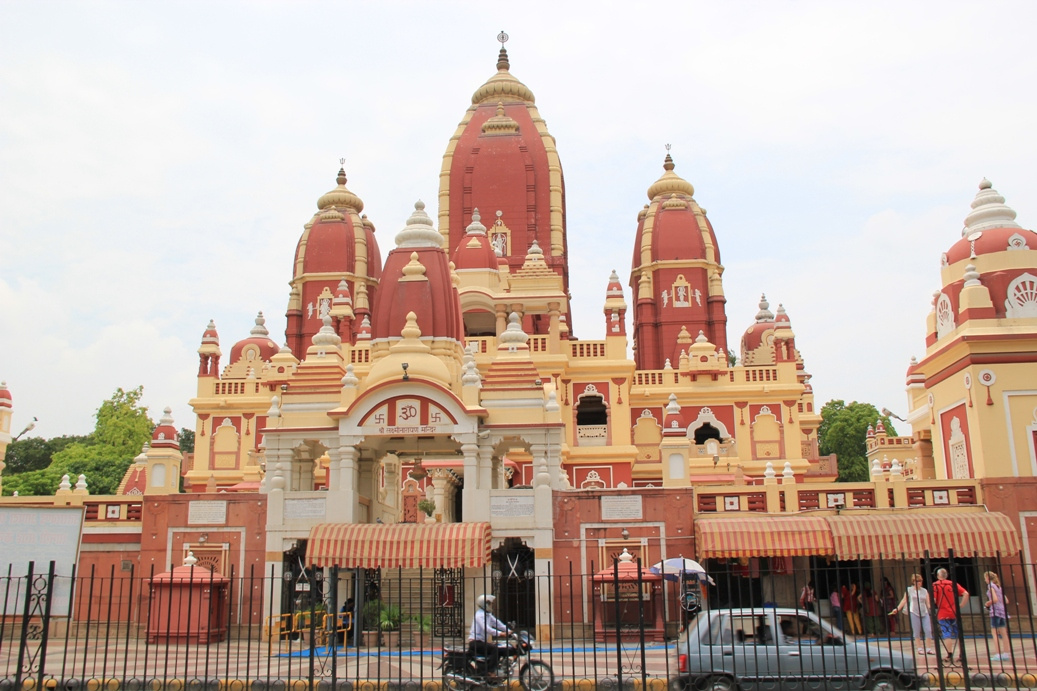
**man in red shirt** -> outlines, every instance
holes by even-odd
[[[947,579],[948,573],[945,568],[940,568],[937,572],[937,580],[932,584],[933,600],[937,607],[937,619],[939,626],[939,631],[947,656],[947,664],[956,664],[954,652],[959,636],[957,615],[968,599],[969,593],[960,584],[956,584]]]

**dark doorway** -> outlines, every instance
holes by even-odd
[[[514,622],[520,630],[536,630],[536,586],[534,552],[517,538],[508,538],[493,554],[493,581],[494,593],[497,597],[496,606],[496,616],[504,622]]]
[[[706,444],[704,443],[711,438],[721,442],[721,436],[719,431],[709,423],[705,423],[694,431],[694,443],[698,445]]]

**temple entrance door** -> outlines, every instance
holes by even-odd
[[[497,596],[496,607],[496,616],[503,622],[515,622],[519,629],[536,630],[536,586],[534,552],[517,538],[507,538],[502,546],[493,552],[493,568],[494,592]]]

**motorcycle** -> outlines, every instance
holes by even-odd
[[[509,635],[505,641],[498,642],[497,646],[499,653],[496,669],[489,669],[487,657],[472,655],[467,648],[444,648],[441,667],[443,671],[443,688],[455,691],[469,691],[475,689],[487,689],[506,684],[518,667],[518,679],[523,691],[547,691],[554,686],[555,678],[552,668],[546,662],[529,657],[535,647],[533,638],[526,632],[516,632]]]

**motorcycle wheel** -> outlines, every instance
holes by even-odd
[[[524,691],[547,691],[553,687],[555,682],[554,674],[552,668],[546,663],[539,660],[531,660],[521,667],[519,674],[519,681],[521,686]]]

